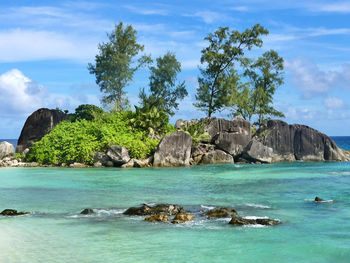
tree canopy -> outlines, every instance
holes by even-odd
[[[128,99],[126,96],[125,88],[133,79],[134,73],[141,67],[151,61],[150,57],[145,55],[139,55],[144,50],[144,46],[138,43],[136,37],[137,33],[130,24],[125,26],[120,22],[108,36],[109,42],[99,44],[98,48],[100,53],[95,56],[95,64],[88,63],[88,68],[90,73],[96,75],[96,82],[100,87],[100,91],[104,93],[102,98],[102,102],[105,106],[112,105],[116,111],[120,111],[126,109],[129,103]]]
[[[156,60],[156,65],[150,67],[151,74],[149,80],[149,86],[150,94],[148,95],[146,94],[145,89],[141,89],[139,96],[141,103],[142,107],[150,108],[155,107],[159,110],[171,115],[175,114],[174,110],[177,110],[179,105],[178,101],[183,99],[184,97],[188,95],[184,81],[177,84],[177,76],[181,71],[181,64],[176,58],[175,53],[168,52],[162,57],[158,57]]]
[[[232,31],[227,27],[221,27],[213,33],[211,33],[204,39],[209,42],[209,46],[202,50],[201,61],[202,66],[200,69],[201,76],[197,78],[199,85],[197,89],[196,99],[198,102],[193,104],[198,108],[206,113],[210,117],[214,113],[223,109],[229,102],[236,89],[239,78],[235,69],[235,63],[240,61],[241,58],[243,58],[245,50],[250,50],[253,46],[261,47],[263,42],[260,36],[268,34],[268,30],[256,23],[251,29],[247,29],[243,32],[232,30]]]

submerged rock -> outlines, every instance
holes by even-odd
[[[178,131],[164,136],[161,140],[154,155],[153,165],[158,167],[169,166],[188,166],[190,163],[191,148],[192,144],[192,140],[191,136],[187,133],[182,131]]]
[[[148,221],[152,222],[156,221],[161,222],[168,222],[168,215],[162,214],[156,214],[158,215],[153,215],[149,217],[146,217],[145,220]]]
[[[279,222],[281,221],[274,219],[262,218],[250,219],[239,217],[232,217],[231,221],[228,223],[230,224],[238,226],[251,225],[256,225],[256,224],[268,226],[273,226],[281,223]]]
[[[216,217],[220,218],[229,217],[233,217],[237,215],[237,213],[234,209],[225,207],[219,207],[221,208],[216,208],[208,211],[208,212],[204,213],[209,217]]]
[[[325,200],[317,196],[316,196],[314,200],[316,202],[324,202]]]
[[[193,215],[191,215],[184,213],[180,213],[176,214],[176,215],[172,221],[173,224],[184,223],[184,222],[193,221],[194,219]]]
[[[124,212],[123,214],[128,215],[140,215],[138,216],[150,215],[163,214],[170,215],[174,215],[181,212],[185,212],[185,210],[181,207],[177,205],[173,204],[158,204],[154,206],[146,205],[148,204],[144,204],[140,207],[131,207]]]
[[[89,208],[84,209],[83,212],[82,210],[80,214],[86,215],[90,214],[94,214],[95,212],[94,213],[93,209]]]
[[[22,215],[29,214],[29,212],[18,212],[17,210],[11,209],[7,209],[3,210],[0,214],[0,215],[5,216],[17,216]]]

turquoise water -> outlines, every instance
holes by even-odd
[[[7,208],[34,212],[26,216],[0,218],[0,262],[187,262],[349,262],[350,256],[350,163],[329,162],[325,163],[305,163],[300,162],[266,165],[240,165],[236,164],[200,166],[188,168],[157,169],[153,168],[141,169],[80,169],[58,168],[0,168],[0,210]],[[122,215],[125,208],[145,203],[174,203],[182,205],[195,214],[195,221],[181,225],[145,222],[142,217],[130,217]],[[209,220],[200,216],[200,212],[215,206],[232,206],[243,216],[250,216],[276,218],[282,220],[283,224],[273,227],[235,227],[228,224],[229,219]],[[80,216],[78,212],[87,207],[97,209],[98,213],[92,216]],[[316,195],[335,202],[315,204],[312,200]]]

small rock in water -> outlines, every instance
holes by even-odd
[[[148,204],[144,204],[140,207],[131,207],[124,212],[125,215],[137,215],[141,216],[148,215],[163,214],[170,215],[174,215],[180,212],[185,212],[185,210],[181,207],[175,204],[159,204],[152,206],[146,205]]]
[[[29,214],[29,212],[18,212],[17,210],[11,209],[7,209],[3,210],[0,214],[0,215],[5,216],[15,216]]]
[[[92,214],[96,213],[92,210],[94,209],[88,208],[87,208],[83,210],[80,214],[89,215],[87,214]]]
[[[270,226],[276,225],[280,223],[280,221],[279,220],[264,218],[250,219],[239,217],[233,217],[229,223],[230,224],[238,226],[251,225],[257,225],[255,224]]]
[[[155,215],[148,217],[145,218],[146,221],[155,222],[153,221],[163,222],[167,222],[168,220],[168,216],[164,214],[159,214]]]
[[[316,196],[314,200],[316,202],[320,202],[325,201],[325,200],[317,196]]]
[[[194,219],[193,215],[191,215],[184,213],[180,213],[176,214],[176,215],[172,221],[173,224],[182,223],[189,221],[193,221]]]
[[[232,217],[237,215],[237,213],[234,209],[225,207],[219,207],[221,208],[216,208],[211,210],[207,212],[206,213],[206,214],[209,218],[212,217],[224,218],[225,217]]]

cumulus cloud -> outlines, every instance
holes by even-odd
[[[346,106],[345,102],[341,99],[337,97],[331,96],[324,99],[323,102],[326,108],[330,110],[345,109],[346,107]]]
[[[303,98],[308,99],[312,98],[312,97],[324,94],[332,88],[336,86],[338,82],[338,73],[332,71],[326,72],[321,70],[314,62],[301,59],[295,59],[297,60],[287,61],[286,64],[286,70],[291,73],[292,80],[294,84],[302,93]]]
[[[98,104],[98,97],[91,94],[80,95],[74,94],[59,94],[49,93],[47,88],[24,75],[22,72],[17,69],[13,69],[1,75],[0,76],[0,117],[14,117],[19,118],[24,117],[41,107],[55,108],[58,107],[63,109],[74,110],[77,105],[84,103],[91,103]]]

